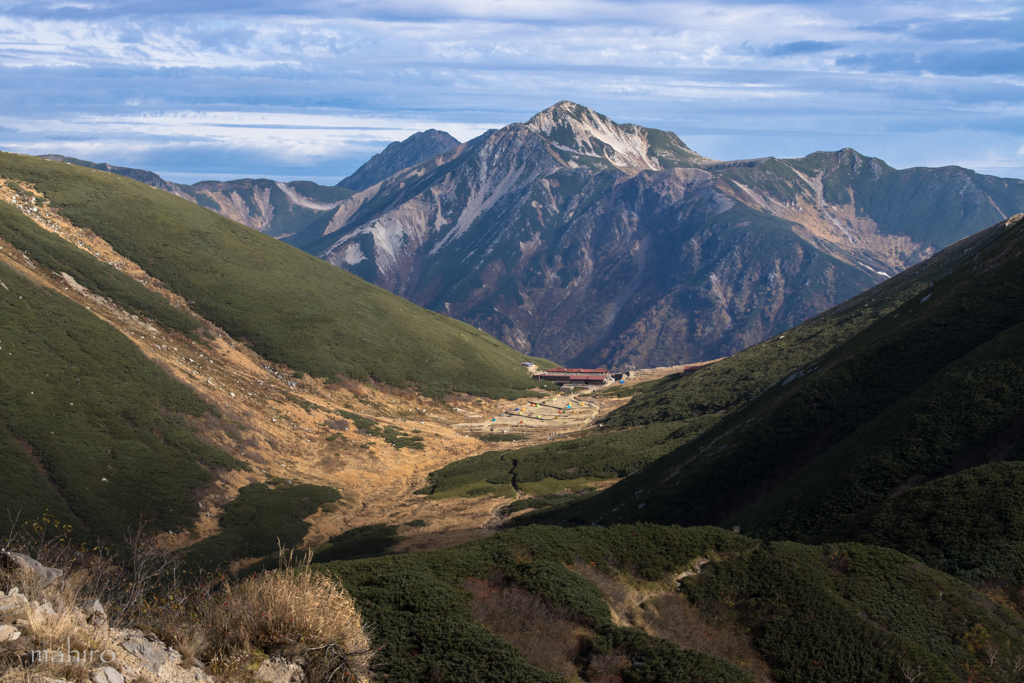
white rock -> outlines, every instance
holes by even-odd
[[[0,625],[0,642],[8,642],[17,640],[21,636],[21,632],[13,626],[7,625]]]
[[[274,657],[263,662],[254,677],[257,680],[272,683],[305,683],[306,677],[302,667],[281,658]]]
[[[91,676],[92,683],[126,683],[122,674],[112,667],[100,667],[93,670]]]
[[[58,569],[46,567],[33,558],[17,553],[4,551],[6,552],[0,552],[0,564],[5,564],[9,566],[17,566],[23,570],[33,572],[44,587],[52,583],[57,579],[63,576],[63,571]]]

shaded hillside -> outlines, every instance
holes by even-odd
[[[1012,461],[982,465],[914,487],[910,487],[887,500],[875,511],[846,526],[845,532],[861,541],[895,548],[945,572],[974,583],[1007,579],[1019,586],[1024,586],[1024,441],[1018,439]],[[1019,608],[1024,610],[1024,590],[1018,593]]]
[[[521,350],[572,365],[627,367],[666,365],[730,354],[777,334],[889,277],[953,242],[1024,208],[1024,181],[983,176],[962,168],[897,170],[849,149],[789,160],[771,158],[721,163],[698,155],[672,133],[614,122],[580,105],[564,101],[521,123],[496,130],[401,172],[341,203],[330,215],[288,238],[289,242],[426,307],[465,320]]]
[[[412,134],[406,140],[392,142],[381,152],[375,155],[352,174],[339,182],[336,186],[355,191],[362,191],[398,172],[426,161],[460,144],[458,140],[446,132],[433,129]]]
[[[891,280],[826,313],[817,316],[779,335],[700,369],[695,374],[675,374],[657,381],[632,384],[607,390],[611,394],[633,397],[629,403],[613,412],[586,436],[517,450],[496,451],[458,461],[430,475],[430,487],[424,491],[436,496],[501,494],[514,495],[511,486],[514,475],[518,487],[526,493],[538,488],[556,491],[581,487],[598,480],[628,476],[691,440],[786,377],[846,341],[911,298],[926,286],[928,275],[942,273],[941,267],[932,270],[924,263],[911,275]]]
[[[411,385],[432,396],[458,391],[498,396],[536,386],[520,363],[525,357],[467,325],[410,304],[328,264],[188,202],[118,176],[75,166],[4,153],[0,158],[0,175],[33,183],[74,223],[92,229],[128,258],[137,263],[190,303],[194,310],[269,359],[319,377],[333,378],[339,374],[360,379],[367,378],[400,387]]]
[[[1014,664],[1024,652],[1020,619],[966,585],[890,550],[860,545],[807,546],[790,543],[765,543],[716,528],[688,528],[639,524],[606,528],[528,527],[441,551],[320,565],[352,592],[366,621],[373,623],[378,672],[394,681],[453,680],[553,681],[558,680],[692,681],[841,681],[902,680],[915,673],[929,681],[962,681],[973,671],[983,671],[990,681],[1015,681]]]
[[[954,245],[925,263],[819,318],[840,318],[897,289],[913,295],[848,340],[809,362],[726,416],[714,428],[608,490],[557,517],[575,522],[637,520],[689,524],[710,523],[735,524],[759,536],[800,540],[840,538],[858,534],[877,513],[878,528],[892,528],[891,506],[913,505],[915,487],[937,479],[932,495],[945,491],[954,503],[956,487],[941,478],[977,465],[1021,459],[1021,418],[1024,413],[1024,256],[1024,220],[1020,215]],[[959,537],[972,544],[1019,542],[1019,530],[1007,536],[997,528],[993,538]],[[985,496],[972,496],[974,503],[997,505],[1003,495],[992,488]],[[901,545],[910,552],[924,541],[903,540]],[[970,570],[969,564],[958,560],[944,568]],[[966,520],[985,511],[963,512]]]

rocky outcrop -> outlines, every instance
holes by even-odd
[[[16,585],[5,591],[0,591],[0,643],[7,643],[7,652],[12,653],[18,665],[35,678],[47,678],[33,675],[37,671],[50,671],[56,666],[72,664],[86,666],[92,683],[123,683],[127,680],[148,680],[152,683],[213,683],[213,679],[191,661],[186,662],[180,653],[160,641],[156,636],[133,629],[109,628],[106,613],[99,600],[87,600],[78,605],[63,605],[31,600]],[[44,566],[28,557],[20,555],[27,562],[18,564],[27,571],[21,580],[38,581],[37,576],[57,581],[64,572]],[[56,628],[70,634],[69,626],[76,633],[62,642],[53,642]],[[37,591],[41,584],[36,582],[33,586]],[[0,675],[6,664],[0,664]]]
[[[63,576],[63,570],[46,567],[34,559],[25,555],[13,552],[5,551],[0,553],[0,569],[7,570],[23,571],[33,576],[36,583],[41,587],[47,586]]]

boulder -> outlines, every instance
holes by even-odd
[[[306,674],[301,666],[279,657],[272,657],[261,664],[254,677],[257,681],[266,681],[270,683],[306,683]]]
[[[93,670],[91,674],[91,679],[92,683],[126,683],[122,674],[112,667],[100,667]]]
[[[102,626],[107,624],[108,618],[102,605],[97,599],[82,601],[80,609],[88,624],[95,626]]]
[[[28,608],[29,602],[25,596],[19,593],[18,588],[13,588],[7,593],[0,592],[0,619],[23,612]]]
[[[0,552],[0,566],[9,569],[18,569],[33,574],[43,588],[47,586],[63,576],[63,571],[59,569],[47,567],[43,565],[33,558],[17,553],[6,551]]]
[[[7,625],[0,625],[0,642],[8,642],[17,640],[21,636],[21,632],[13,626]]]
[[[123,649],[137,658],[154,673],[159,673],[161,669],[171,659],[171,654],[168,648],[161,643],[155,643],[140,639],[134,639],[126,641],[122,645]]]

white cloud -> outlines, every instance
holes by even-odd
[[[971,42],[957,39],[957,21],[1020,16],[1014,0],[845,3],[676,2],[591,0],[389,0],[334,3],[312,0],[282,3],[182,1],[160,5],[97,0],[91,4],[22,6],[17,16],[0,8],[0,76],[5,99],[0,144],[9,149],[53,151],[56,144],[77,154],[103,154],[109,160],[171,154],[180,164],[190,150],[197,168],[213,149],[223,159],[311,165],[323,159],[362,156],[426,127],[446,129],[461,140],[519,119],[562,99],[575,99],[620,120],[654,125],[719,144],[729,135],[740,142],[705,153],[728,155],[739,146],[773,154],[770,144],[798,139],[807,151],[877,141],[880,147],[898,150],[907,131],[957,129],[959,138],[981,142],[985,130],[1024,135],[1024,86],[1020,74],[934,77],[873,69],[939,49],[973,49]],[[858,69],[836,67],[838,56],[857,60]],[[799,48],[811,44],[835,46],[817,51]]]

